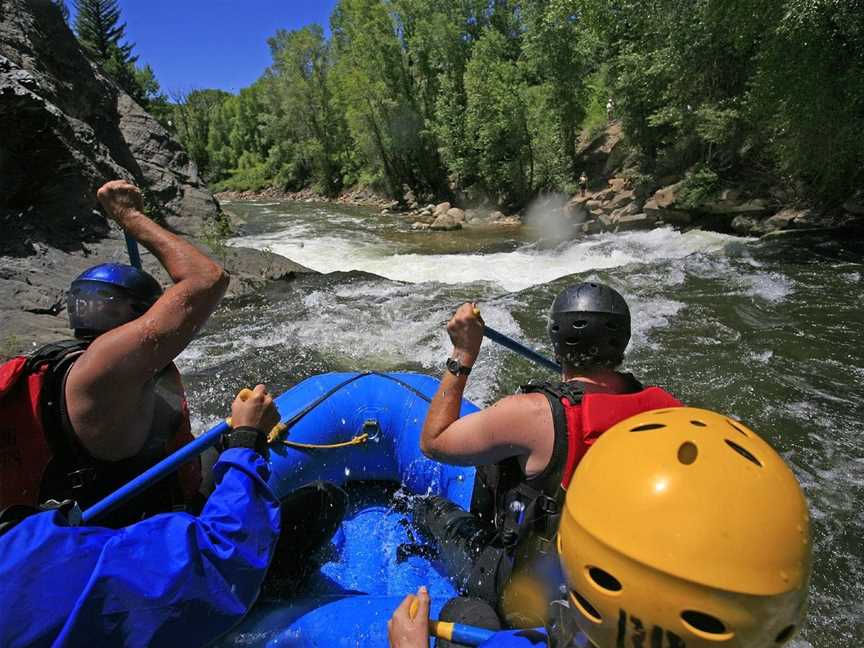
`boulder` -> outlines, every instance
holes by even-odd
[[[656,222],[654,218],[645,213],[639,213],[637,214],[625,215],[617,218],[615,223],[617,231],[625,231],[650,229],[654,227]]]
[[[582,231],[586,234],[595,234],[603,232],[607,229],[598,219],[592,219],[587,221],[582,224]]]
[[[434,207],[433,213],[436,217],[447,212],[451,208],[451,204],[448,202],[440,203]]]
[[[0,219],[11,210],[33,208],[27,227],[19,232],[7,232],[0,250],[14,248],[20,240],[38,240],[67,249],[106,236],[108,226],[99,214],[94,192],[105,180],[121,177],[135,182],[147,192],[148,203],[159,205],[159,215],[179,232],[199,233],[206,222],[220,216],[219,209],[183,148],[159,124],[116,85],[91,64],[53,3],[22,0],[4,0],[0,20],[0,122],[4,126],[0,143]]]
[[[89,266],[102,262],[127,260],[121,232],[101,215],[94,193],[107,180],[121,178],[137,183],[145,192],[145,201],[154,216],[181,233],[211,238],[214,244],[209,253],[225,265],[232,277],[229,295],[255,290],[264,281],[286,279],[305,269],[279,256],[234,248],[225,250],[223,230],[228,220],[202,181],[184,149],[161,125],[88,60],[54,2],[27,0],[1,0],[0,5],[0,228],[0,331],[4,337],[17,336],[30,345],[67,335],[64,293],[72,279]],[[146,269],[165,279],[164,273],[150,254],[142,253]]]
[[[571,201],[565,206],[564,211],[565,215],[575,222],[582,222],[588,218],[589,212],[584,203]]]
[[[640,213],[640,210],[637,203],[632,202],[618,209],[614,210],[611,214],[612,218],[619,219],[623,217],[634,215]]]
[[[586,201],[585,205],[589,211],[601,210],[603,205],[603,201],[596,199]]]
[[[594,194],[593,195],[593,200],[602,202],[611,200],[616,196],[616,192],[610,188],[608,188]]]
[[[522,225],[521,219],[517,216],[505,216],[499,219],[494,222],[499,225],[516,226]]]
[[[606,230],[611,229],[615,225],[616,221],[610,214],[603,213],[598,216],[598,220]]]
[[[678,183],[664,187],[656,191],[651,200],[656,204],[657,208],[666,209],[670,207],[676,203],[678,191],[680,190],[681,183],[679,181]]]
[[[725,189],[720,192],[719,196],[719,200],[723,202],[736,202],[740,200],[741,196],[741,192],[736,189]]]
[[[608,204],[609,208],[613,211],[633,202],[635,198],[634,192],[630,190],[621,191],[614,196]]]
[[[730,227],[735,233],[743,235],[763,234],[761,227],[761,220],[752,216],[738,215],[731,222]]]
[[[466,216],[464,210],[457,208],[450,208],[446,213],[455,223],[464,224],[466,221]]]
[[[643,207],[643,211],[648,215],[653,217],[659,221],[671,224],[688,224],[692,222],[692,215],[687,211],[664,208],[659,205],[656,200],[652,198],[651,200],[647,201]]]
[[[457,222],[447,213],[443,213],[436,217],[435,221],[431,224],[430,229],[438,231],[448,231],[457,230],[462,228],[462,224]]]
[[[813,225],[813,215],[810,210],[799,210],[787,208],[765,220],[761,224],[762,231],[769,232],[799,228]]]
[[[621,192],[626,189],[629,185],[629,180],[625,178],[615,177],[608,181],[609,186],[615,193]]]
[[[715,215],[728,215],[733,217],[739,215],[748,215],[756,217],[764,216],[770,213],[771,209],[769,200],[757,198],[743,201],[721,200],[713,201],[700,206],[698,210],[705,213]]]

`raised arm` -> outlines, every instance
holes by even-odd
[[[99,336],[73,366],[66,384],[66,399],[71,423],[86,449],[98,458],[114,460],[130,456],[139,450],[146,437],[149,421],[134,424],[142,417],[146,418],[147,384],[184,349],[207,320],[220,301],[227,287],[228,277],[221,267],[189,243],[156,224],[144,215],[141,195],[138,189],[125,181],[112,181],[99,190],[98,197],[106,212],[127,232],[154,254],[175,282],[141,318]]]
[[[546,431],[552,428],[552,414],[545,397],[541,394],[529,394],[509,396],[481,411],[459,419],[461,404],[468,376],[455,374],[446,370],[428,411],[420,439],[421,450],[429,457],[445,463],[457,465],[479,465],[493,463],[512,456],[524,456],[527,470],[531,471],[533,464],[545,465],[551,456],[552,438]],[[478,355],[483,335],[483,323],[474,313],[474,304],[462,304],[448,324],[448,333],[454,346],[452,356],[461,366],[472,367]]]

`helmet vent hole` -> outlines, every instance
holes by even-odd
[[[760,460],[747,450],[741,446],[734,442],[728,439],[725,439],[725,443],[736,452],[749,461],[760,467],[764,466],[763,465]]]
[[[666,425],[661,423],[647,423],[630,429],[631,432],[638,432],[649,431],[653,430],[662,429],[666,427]]]
[[[738,425],[734,422],[728,419],[727,418],[727,423],[734,429],[741,434],[746,437],[750,436]]]
[[[723,635],[727,633],[726,625],[714,616],[701,612],[689,610],[682,612],[681,617],[687,625],[696,630],[708,635]]]
[[[551,327],[551,331],[557,333],[559,330],[559,326],[556,324]]]
[[[588,321],[586,320],[576,320],[572,323],[572,327],[575,329],[583,329],[587,327],[588,325]]]
[[[779,644],[783,644],[787,642],[794,635],[795,629],[795,625],[790,625],[783,629],[776,637],[775,642]]]
[[[690,421],[691,425],[698,427],[707,427],[707,425],[703,422],[699,420],[692,420]]]
[[[698,455],[698,448],[694,443],[687,441],[680,446],[677,454],[679,462],[685,465],[690,465],[694,463]]]
[[[571,590],[571,596],[579,611],[591,621],[598,624],[603,622],[600,614],[592,604],[584,597],[575,590]]]
[[[597,567],[589,567],[588,574],[591,580],[598,588],[611,592],[620,592],[623,588],[620,582],[612,575],[604,570]]]

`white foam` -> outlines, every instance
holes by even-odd
[[[438,282],[448,284],[479,282],[493,282],[507,291],[517,291],[561,277],[594,269],[610,269],[630,264],[647,263],[665,259],[679,259],[698,252],[719,252],[728,243],[737,239],[731,236],[694,230],[683,233],[668,228],[622,234],[606,234],[589,237],[551,250],[537,250],[527,245],[514,251],[486,254],[420,254],[400,252],[396,244],[385,241],[368,232],[346,231],[344,235],[315,236],[313,225],[295,222],[282,231],[233,239],[230,244],[262,249],[266,248],[320,272],[360,270],[398,281],[413,283]],[[331,225],[340,219],[356,223],[356,218],[336,215],[329,218]]]

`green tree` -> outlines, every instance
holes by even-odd
[[[278,168],[281,182],[296,189],[306,181],[311,181],[318,190],[326,194],[334,194],[342,187],[342,167],[348,140],[347,128],[335,104],[329,78],[332,67],[331,47],[319,25],[313,25],[299,30],[288,32],[280,29],[269,41],[274,62],[269,72],[272,83],[271,109],[276,117],[282,146],[271,157],[271,165]]]
[[[392,7],[378,0],[340,0],[331,19],[336,59],[332,75],[334,92],[360,156],[362,165],[368,170],[367,179],[381,182],[392,196],[401,196],[406,186],[419,196],[436,194],[444,188],[445,180],[435,140],[424,119],[414,78],[410,72],[410,59],[397,32],[398,21],[391,11]]]
[[[66,4],[65,0],[51,0],[60,10],[64,20],[68,23],[70,18],[69,10]]]
[[[136,65],[138,57],[133,54],[134,44],[127,43],[125,34],[126,24],[120,22],[120,9],[116,0],[73,0],[76,11],[74,28],[79,41],[92,59],[126,92],[140,103],[144,104],[160,95],[159,86],[152,69],[148,66],[140,67]]]
[[[211,176],[210,153],[209,148],[211,124],[214,113],[231,95],[221,90],[206,89],[192,91],[187,94],[179,93],[175,96],[169,115],[170,120],[179,140],[195,163],[203,177],[209,180]]]
[[[500,203],[512,207],[521,205],[531,194],[534,181],[534,156],[528,122],[526,99],[528,88],[522,71],[515,57],[519,53],[510,38],[496,29],[488,26],[476,45],[466,70],[465,83],[467,102],[465,117],[466,135],[472,146],[470,163],[476,170],[478,187]]]

